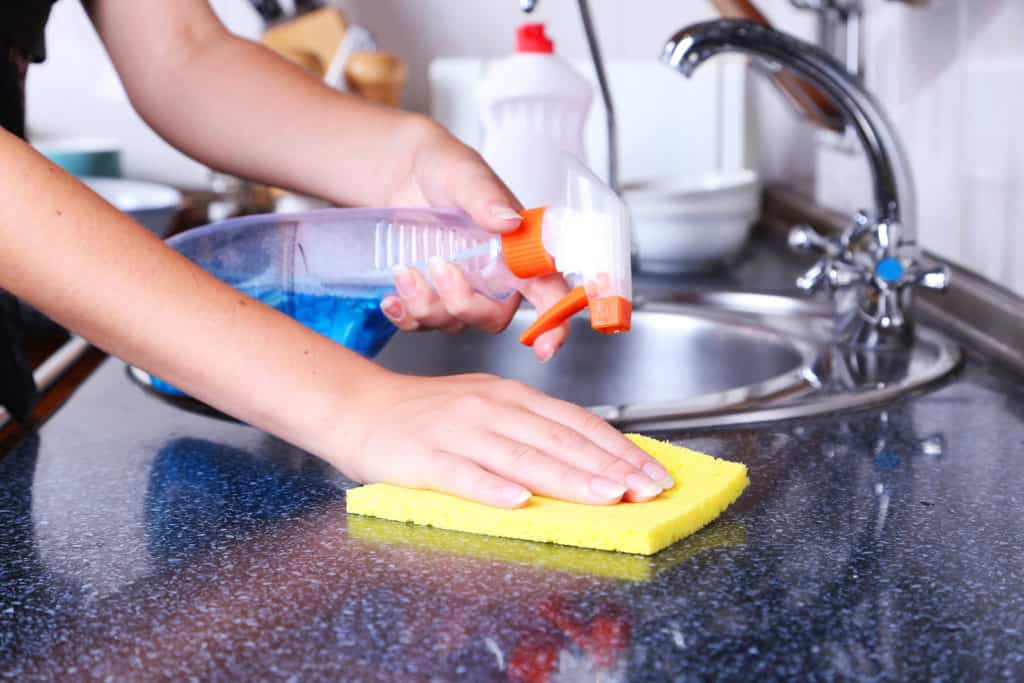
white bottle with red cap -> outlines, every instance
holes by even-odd
[[[583,144],[583,131],[593,97],[591,84],[567,62],[554,53],[554,43],[546,36],[543,23],[531,23],[520,26],[517,32],[517,50],[515,54],[490,64],[479,86],[478,98],[483,124],[482,155],[525,206],[544,206],[556,201],[563,191],[560,184],[564,179],[558,170],[561,154],[568,153],[586,165]]]

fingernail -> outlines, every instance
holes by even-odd
[[[506,485],[501,490],[501,494],[502,498],[511,503],[517,505],[521,505],[531,498],[532,495],[529,490],[517,485]]]
[[[522,216],[515,210],[509,207],[495,207],[491,209],[492,215],[501,220],[514,221],[519,222],[522,220]]]
[[[381,301],[381,308],[386,315],[393,320],[400,321],[404,316],[404,309],[399,300],[394,297],[387,297]]]
[[[610,500],[616,500],[622,497],[626,492],[626,487],[603,478],[599,477],[593,477],[590,481],[590,488],[599,498]]]
[[[407,298],[415,295],[417,290],[417,280],[411,271],[407,268],[398,265],[393,271],[393,275],[397,289],[400,295]]]
[[[660,465],[655,463],[649,462],[642,467],[643,471],[648,477],[661,486],[663,490],[674,487],[674,480],[664,468]]]
[[[634,491],[635,493],[644,498],[652,498],[660,494],[662,490],[661,486],[652,481],[645,476],[636,473],[632,473],[626,476],[626,483],[630,490]]]
[[[444,260],[434,256],[430,261],[430,268],[431,274],[435,287],[441,290],[445,290],[449,288],[451,284],[451,274],[447,264]]]
[[[539,360],[543,363],[547,363],[554,356],[555,350],[554,345],[549,342],[539,342],[536,346],[536,354]]]

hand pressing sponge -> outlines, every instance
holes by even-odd
[[[675,480],[675,486],[651,501],[640,503],[621,503],[609,506],[591,506],[535,496],[522,508],[510,510],[497,508],[432,491],[407,489],[386,484],[372,484],[347,491],[347,511],[352,513],[458,531],[646,555],[651,555],[698,530],[713,520],[740,495],[748,483],[746,465],[726,461],[639,435],[626,435],[635,443],[663,464]]]

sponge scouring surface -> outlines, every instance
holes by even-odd
[[[747,467],[643,436],[630,434],[629,438],[665,466],[675,481],[675,486],[651,501],[640,503],[621,503],[609,506],[591,506],[535,496],[524,507],[512,510],[495,508],[434,491],[416,490],[385,484],[372,484],[347,491],[347,511],[352,513],[458,531],[646,555],[650,555],[695,532],[719,516],[724,509],[738,498],[748,484]]]

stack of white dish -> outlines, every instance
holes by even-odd
[[[670,179],[626,184],[622,189],[622,194],[632,213],[634,245],[639,269],[655,273],[683,273],[704,271],[726,264],[740,252],[760,212],[760,184],[757,174],[750,170],[714,171]]]

